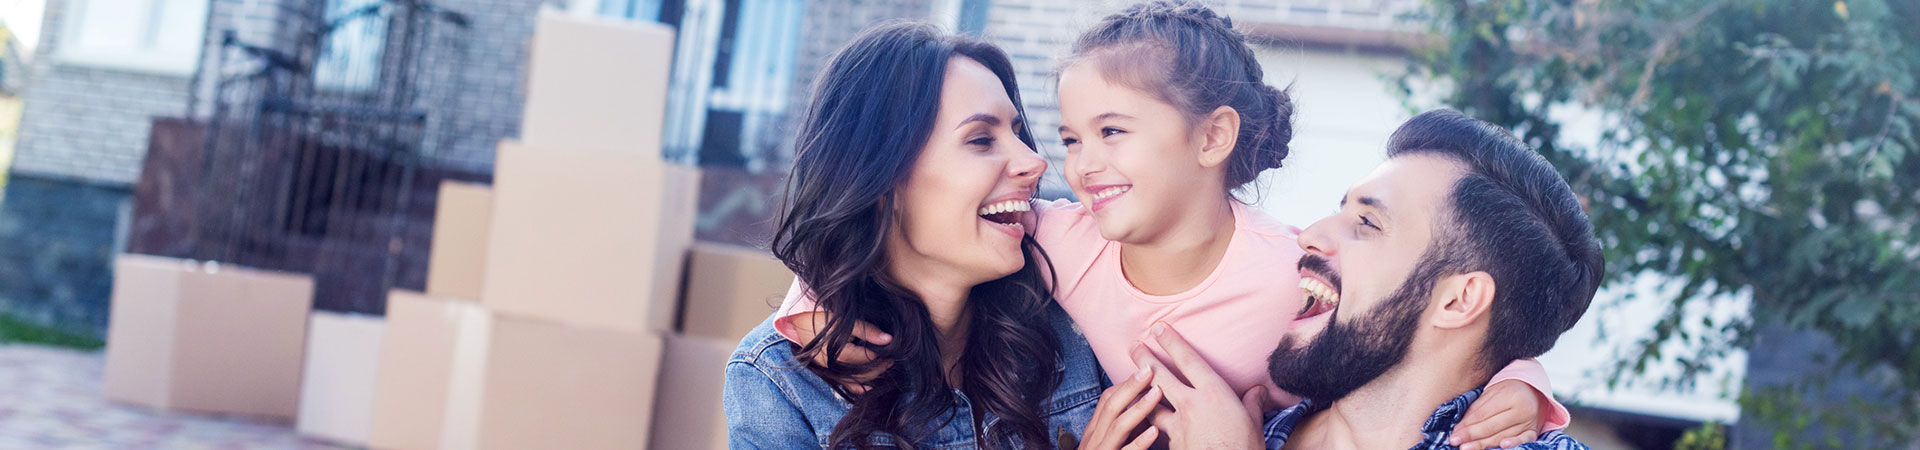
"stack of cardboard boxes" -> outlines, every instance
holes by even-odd
[[[743,336],[772,312],[794,277],[765,251],[693,242],[700,176],[697,169],[663,161],[660,140],[674,33],[659,25],[542,14],[534,39],[522,140],[499,143],[493,186],[449,182],[440,186],[426,292],[393,291],[384,318],[309,311],[313,284],[308,277],[129,254],[118,261],[108,352],[107,391],[112,399],[161,408],[294,419],[302,435],[380,449],[658,448],[663,449],[726,449],[721,390],[726,359]]]
[[[377,448],[637,448],[647,443],[665,332],[671,331],[682,256],[691,242],[699,172],[662,160],[659,130],[665,108],[666,72],[673,50],[672,31],[662,26],[564,17],[543,14],[534,39],[522,141],[499,143],[492,189],[455,185],[443,187],[426,293],[395,292],[389,299],[388,335],[382,352],[368,445]]]
[[[702,243],[695,245],[688,255],[688,271],[681,313],[681,332],[666,339],[665,360],[653,428],[657,430],[652,439],[653,449],[727,449],[725,417],[719,403],[726,362],[743,337],[772,314],[795,278],[785,265],[766,252],[733,246]]]
[[[700,172],[662,160],[660,137],[673,32],[661,26],[544,15],[534,38],[523,139],[499,144],[492,188],[451,183],[442,187],[426,293],[396,292],[391,295],[366,445],[376,448],[726,448],[720,401],[720,383],[726,358],[745,332],[769,314],[793,277],[765,252],[693,244]],[[680,326],[683,301],[689,319],[684,335]]]

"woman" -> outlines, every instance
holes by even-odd
[[[833,316],[815,341],[799,349],[774,331],[770,321],[747,335],[728,364],[725,400],[732,448],[855,447],[896,446],[922,448],[1049,448],[1077,436],[1090,418],[1101,387],[1092,353],[1064,313],[1052,306],[1046,258],[1020,225],[1046,162],[1035,153],[1019,102],[1012,67],[1004,53],[987,43],[941,35],[928,25],[896,24],[869,30],[834,57],[821,76],[798,138],[787,203],[773,246],[774,253],[812,290],[820,308]],[[858,321],[893,331],[890,338],[864,346],[892,364],[856,394],[838,387],[874,366],[831,363],[816,370],[804,362],[821,353],[829,362],[852,341]]]

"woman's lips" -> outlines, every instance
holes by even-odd
[[[1012,195],[997,201],[991,202],[977,210],[978,219],[986,223],[991,227],[1018,237],[1024,234],[1024,227],[1020,224],[1025,214],[1031,214],[1031,204],[1027,197],[1021,195],[1030,195],[1030,192],[1025,192],[1020,195]]]
[[[1024,227],[1017,222],[1009,224],[1004,224],[981,217],[979,220],[985,223],[991,228],[1008,234],[1017,238],[1024,236]],[[1023,212],[1017,214],[1027,214]]]

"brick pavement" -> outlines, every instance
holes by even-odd
[[[101,353],[20,344],[0,344],[0,450],[27,449],[330,449],[342,448],[298,436],[290,424],[159,411],[110,402],[103,397],[102,376],[105,361]]]

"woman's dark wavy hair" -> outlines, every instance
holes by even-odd
[[[1295,107],[1288,90],[1265,84],[1264,71],[1243,33],[1235,29],[1229,18],[1194,0],[1148,0],[1108,16],[1083,33],[1074,44],[1069,64],[1088,60],[1110,81],[1154,94],[1183,112],[1192,124],[1221,106],[1231,106],[1242,119],[1237,142],[1225,165],[1224,186],[1230,191],[1246,191],[1262,171],[1280,167],[1290,152]]]
[[[1025,121],[1009,57],[995,46],[968,38],[944,35],[928,24],[896,23],[869,29],[833,57],[815,84],[812,99],[796,138],[796,153],[782,215],[771,249],[811,289],[820,308],[832,316],[821,334],[797,353],[804,362],[823,352],[831,362],[850,343],[853,323],[866,321],[892,334],[890,344],[873,347],[879,359],[894,363],[859,396],[839,392],[852,401],[851,409],[832,432],[830,448],[868,448],[874,435],[885,433],[913,442],[957,418],[948,414],[956,399],[949,388],[933,323],[921,299],[888,274],[886,237],[894,222],[895,197],[932,133],[949,58],[966,57],[994,72]],[[999,417],[983,444],[1021,443],[1030,448],[1050,448],[1043,411],[1057,382],[1059,344],[1049,327],[1047,308],[1051,300],[1051,265],[1031,236],[1021,239],[1026,263],[1017,273],[973,287],[968,298],[969,338],[955,370],[974,409]],[[832,362],[814,371],[835,384],[875,366]],[[1015,132],[1030,148],[1035,142],[1024,126]]]

